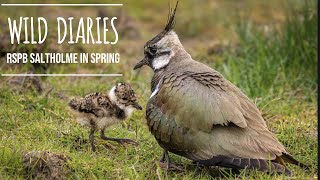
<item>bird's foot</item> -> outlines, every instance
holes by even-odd
[[[193,161],[192,164],[193,165],[197,166],[196,167],[195,166],[196,170],[200,170],[204,168],[205,166],[199,163],[200,162]]]
[[[164,162],[160,160],[159,162],[159,166],[163,169],[173,171],[184,171],[184,167],[182,165],[174,163],[170,163]]]
[[[116,139],[115,141],[123,146],[126,144],[130,144],[136,146],[140,145],[139,144],[139,143],[131,139],[128,139],[125,138],[121,139]]]
[[[112,144],[108,143],[102,145],[107,149],[113,150],[116,149]]]
[[[100,136],[103,140],[110,141],[114,141],[120,144],[125,148],[124,144],[131,144],[137,146],[139,145],[139,143],[131,139],[123,138],[116,138],[108,137],[104,135],[104,130],[101,130]]]

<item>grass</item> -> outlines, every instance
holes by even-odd
[[[316,1],[292,1],[280,6],[278,1],[267,3],[245,0],[243,4],[217,1],[205,8],[217,7],[215,12],[203,11],[196,16],[187,12],[187,8],[195,6],[192,1],[183,1],[179,12],[176,30],[186,48],[194,58],[216,69],[254,100],[266,118],[269,129],[274,132],[290,153],[298,160],[310,166],[310,171],[305,171],[295,166],[288,165],[294,174],[294,179],[311,179],[317,177],[317,112],[317,35]],[[158,8],[166,12],[167,4],[158,2],[155,8],[152,3],[134,3],[127,1],[125,7],[129,14],[142,26],[142,39],[134,40],[124,37],[114,49],[121,52],[121,63],[117,65],[90,65],[86,66],[68,65],[51,65],[47,72],[54,73],[86,72],[99,73],[125,73],[123,78],[81,78],[61,77],[41,78],[45,86],[44,92],[39,94],[32,88],[22,88],[9,85],[4,77],[0,77],[0,165],[0,179],[23,179],[32,177],[30,172],[24,170],[21,156],[23,152],[34,150],[45,150],[66,155],[72,159],[68,163],[71,170],[67,178],[78,179],[209,179],[215,178],[238,179],[286,179],[281,175],[269,175],[261,172],[244,170],[239,174],[230,173],[227,169],[207,169],[199,170],[193,169],[182,172],[163,171],[156,163],[163,152],[145,125],[144,112],[135,112],[130,119],[107,130],[108,135],[114,137],[126,137],[138,140],[141,146],[124,148],[112,143],[113,149],[105,148],[108,143],[96,137],[97,152],[93,153],[88,142],[88,130],[76,124],[70,114],[66,105],[70,97],[98,91],[108,91],[116,82],[123,81],[130,82],[140,96],[139,102],[145,107],[150,93],[150,81],[152,73],[150,69],[145,68],[140,71],[133,71],[132,67],[142,55],[143,44],[161,29],[165,20],[161,14],[150,16]],[[207,53],[213,40],[222,41],[226,39],[229,43],[220,54]],[[27,72],[32,66],[11,66],[1,63],[0,73]],[[102,52],[111,47],[97,46],[82,46],[88,52]],[[173,161],[189,165],[190,161],[172,154]],[[4,13],[14,13],[6,8],[0,16],[5,17]],[[203,23],[189,23],[203,18]],[[202,17],[216,17],[215,21]],[[244,9],[239,15],[235,11],[240,9]],[[68,7],[67,12],[73,13],[73,9]],[[191,27],[185,31],[186,23]],[[205,1],[198,4],[204,7]],[[50,88],[54,89],[46,95]]]

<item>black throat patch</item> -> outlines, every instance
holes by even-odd
[[[117,106],[115,113],[115,117],[118,119],[122,120],[126,119],[126,115],[127,116],[124,110],[118,107]]]

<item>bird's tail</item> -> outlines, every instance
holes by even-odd
[[[242,158],[233,158],[225,156],[215,156],[210,159],[206,160],[199,160],[198,162],[204,165],[209,166],[218,166],[230,168],[235,169],[254,169],[265,172],[272,173],[276,173],[285,174],[288,176],[292,176],[291,171],[284,166],[276,162],[262,159]]]
[[[71,99],[69,103],[68,102],[69,107],[73,109],[74,110],[79,110],[81,105],[81,98],[75,98]]]
[[[300,162],[295,159],[289,154],[283,153],[283,155],[279,158],[283,159],[283,161],[288,163],[296,165],[306,170],[309,170],[309,167],[306,165]]]

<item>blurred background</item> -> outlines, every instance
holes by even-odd
[[[132,84],[140,96],[140,103],[145,106],[150,94],[150,81],[153,73],[150,68],[143,68],[138,71],[132,71],[133,67],[143,56],[143,47],[146,42],[162,31],[167,21],[169,6],[174,6],[176,1],[134,1],[124,0],[99,2],[92,0],[85,1],[31,0],[20,1],[14,0],[1,0],[1,3],[123,3],[123,7],[0,7],[0,73],[122,73],[124,77],[41,77],[0,77],[0,149],[0,177],[10,177],[21,178],[38,176],[39,171],[26,169],[21,156],[24,152],[45,150],[66,155],[73,160],[67,162],[69,171],[68,178],[117,178],[144,179],[184,177],[186,179],[219,177],[232,178],[280,178],[264,174],[246,171],[238,175],[219,171],[218,175],[206,169],[199,172],[195,170],[179,173],[162,171],[155,163],[160,157],[161,150],[146,127],[143,112],[137,112],[127,121],[107,132],[116,137],[127,137],[136,138],[141,144],[136,148],[130,147],[126,150],[118,146],[114,149],[105,148],[106,142],[99,141],[98,154],[93,154],[87,141],[88,131],[73,122],[67,107],[68,98],[75,96],[82,96],[88,93],[99,91],[108,91],[117,82],[124,81]],[[311,171],[305,171],[293,166],[297,178],[315,178],[317,173],[317,68],[318,17],[316,0],[271,0],[267,1],[247,0],[180,0],[179,7],[177,12],[175,29],[183,45],[193,58],[217,70],[249,96],[260,108],[267,122],[268,126],[295,157],[302,162],[311,165]],[[107,45],[57,44],[56,18],[60,16],[66,18],[72,16],[77,20],[81,17],[117,17],[116,26],[120,38],[116,45]],[[73,64],[69,65],[57,64],[6,64],[4,55],[9,52],[119,52],[121,56],[120,64]],[[44,45],[11,45],[7,17],[16,18],[21,16],[46,17],[50,32]],[[174,160],[183,163],[189,162],[174,155]],[[78,23],[74,23],[74,33]]]

